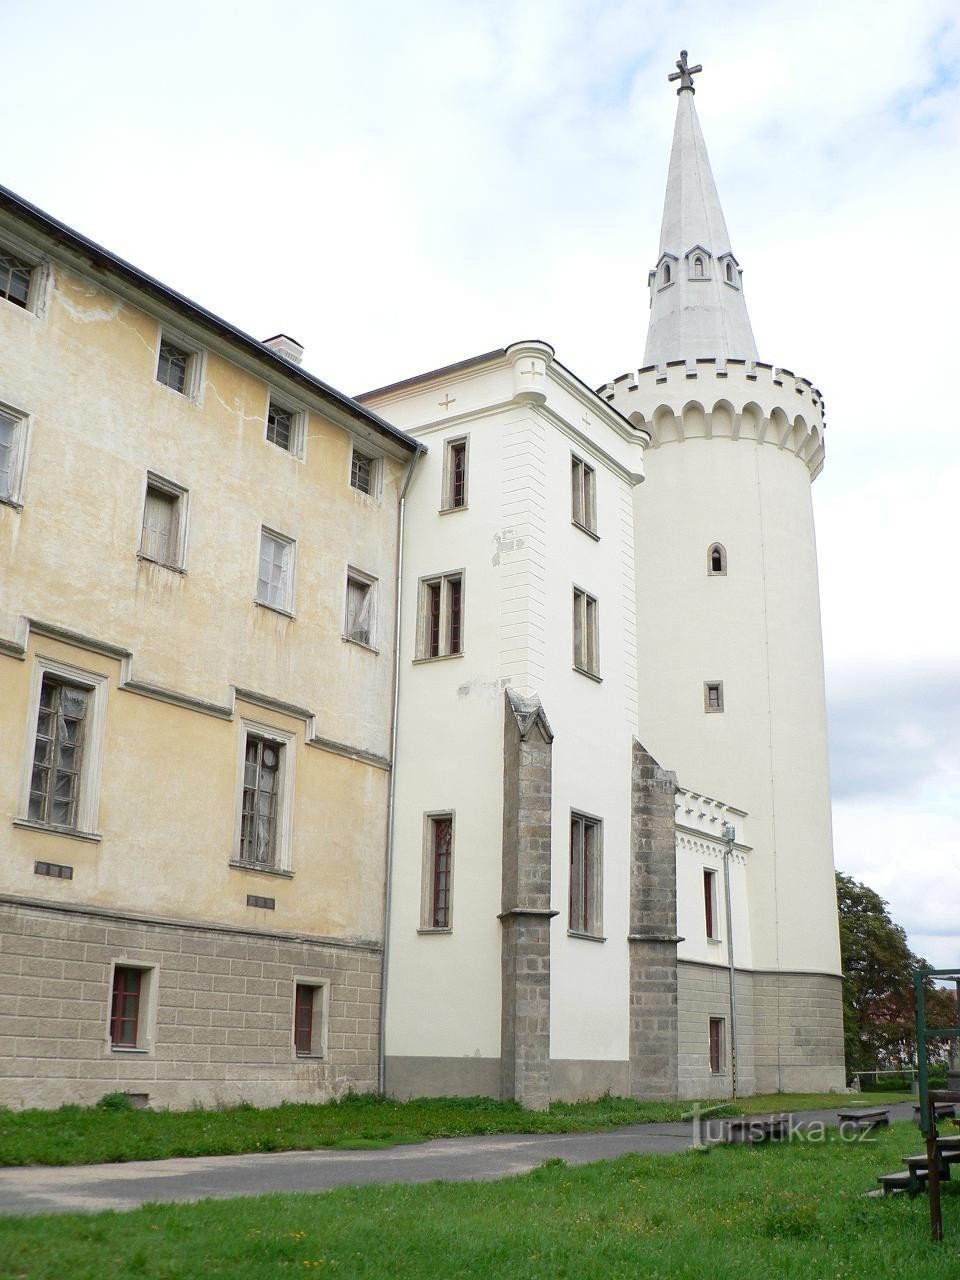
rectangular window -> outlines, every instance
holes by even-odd
[[[148,472],[139,555],[141,557],[172,568],[182,568],[184,562],[187,496],[187,490]]]
[[[463,574],[458,572],[421,580],[420,587],[417,659],[424,659],[458,655],[462,652],[463,630]]]
[[[602,821],[574,812],[571,816],[570,845],[570,877],[569,928],[572,932],[598,936],[602,933],[602,854]]]
[[[116,966],[114,970],[110,1020],[110,1046],[117,1048],[135,1048],[139,1046],[141,1000],[143,971],[136,968]]]
[[[268,441],[287,451],[292,449],[294,418],[294,414],[278,406],[271,401],[268,410],[266,436]]]
[[[26,309],[28,304],[34,268],[31,264],[10,253],[0,250],[0,296],[13,304]]]
[[[465,507],[467,502],[467,438],[462,438],[445,441],[442,510],[452,510]]]
[[[261,533],[256,600],[260,603],[288,613],[292,612],[293,602],[293,580],[294,542],[263,527]]]
[[[573,588],[573,599],[574,666],[579,670],[591,675],[599,675],[598,616],[598,604],[596,599],[581,589]]]
[[[595,469],[573,454],[572,459],[572,518],[575,524],[592,533],[596,533],[596,502]]]
[[[713,940],[719,939],[719,932],[717,914],[717,899],[716,895],[717,873],[711,869],[703,868],[703,885],[706,937]]]
[[[344,638],[373,648],[375,639],[376,580],[367,577],[354,570],[349,570],[347,580],[346,603],[344,630]]]
[[[284,745],[248,732],[246,740],[241,810],[239,859],[244,862],[274,867],[278,860],[278,818],[282,777],[281,768]]]
[[[451,925],[451,892],[453,815],[431,816],[428,821],[429,861],[429,909],[427,919],[429,928],[448,929]]]
[[[77,827],[85,723],[91,698],[91,691],[68,684],[50,675],[44,675],[41,685],[34,754],[29,795],[28,816],[31,821],[70,828]]]
[[[709,1022],[709,1061],[711,1074],[721,1074],[725,1068],[724,1018],[710,1017]]]
[[[23,416],[12,409],[0,405],[0,500],[18,505],[21,498],[23,462],[25,455],[26,422]]]
[[[723,681],[706,681],[704,685],[704,712],[709,713],[723,712],[724,708],[723,687]]]
[[[192,395],[192,374],[195,355],[170,341],[163,339],[160,346],[157,371],[157,381],[162,384],[183,395]]]
[[[379,485],[379,459],[366,454],[354,447],[351,460],[350,484],[353,488],[366,495],[376,496]]]
[[[324,1009],[325,985],[298,981],[295,985],[293,1035],[295,1057],[323,1057],[325,1052],[324,1035]]]

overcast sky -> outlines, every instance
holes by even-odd
[[[0,0],[5,60],[0,182],[260,338],[282,330],[303,341],[310,370],[352,394],[527,337],[548,338],[565,364],[594,387],[640,363],[647,319],[646,271],[654,264],[676,98],[665,78],[683,46],[703,68],[696,99],[762,358],[810,377],[826,395],[829,456],[815,487],[830,717],[837,866],[884,894],[917,951],[941,965],[960,964],[960,582],[956,558],[960,493],[957,402],[960,192],[960,14],[956,0],[589,0],[362,0],[280,4],[168,0],[160,7],[100,1]]]

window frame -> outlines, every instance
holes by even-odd
[[[30,427],[30,415],[14,406],[0,401],[0,414],[14,423],[13,442],[11,449],[8,489],[6,493],[0,492],[0,502],[21,511],[23,504],[23,495]]]
[[[109,981],[107,1010],[106,1041],[108,1052],[112,1054],[150,1054],[154,1047],[154,1017],[156,974],[156,967],[119,957],[112,961]],[[137,997],[136,1031],[134,1043],[123,1043],[113,1039],[117,993],[117,976],[119,972],[139,974]]]
[[[418,932],[451,934],[453,927],[453,890],[456,838],[456,811],[452,809],[425,812],[423,816],[423,846],[422,853],[420,922]],[[446,924],[437,924],[437,827],[438,823],[449,823],[450,830],[445,892]]]
[[[704,866],[702,870],[703,874],[704,919],[706,939],[710,942],[718,943],[722,940],[719,923],[718,873],[716,869]]]
[[[99,842],[101,836],[98,830],[100,793],[109,678],[105,675],[80,668],[60,660],[37,655],[32,672],[23,760],[24,764],[15,826]],[[59,683],[83,689],[91,695],[86,718],[75,811],[76,820],[74,825],[50,823],[29,817],[31,787],[42,687],[46,676]]]
[[[289,617],[294,617],[296,557],[297,540],[267,525],[261,524],[257,548],[254,604]],[[260,597],[261,569],[263,553],[263,545],[265,537],[285,546],[289,552],[289,561],[283,565],[287,584],[282,605]]]
[[[348,564],[346,574],[344,609],[344,617],[342,639],[352,644],[377,652],[378,595],[379,579]],[[367,640],[361,639],[351,633],[349,612],[350,600],[350,587],[352,582],[364,585],[367,589],[370,602]]]
[[[292,820],[297,738],[296,732],[242,716],[239,723],[234,835],[230,865],[239,869],[271,874],[292,875]],[[278,787],[274,823],[274,856],[271,862],[260,862],[244,858],[242,842],[243,828],[243,806],[246,777],[246,761],[247,743],[251,737],[272,745],[278,749],[279,759],[277,774]]]
[[[704,710],[705,714],[721,714],[725,711],[723,680],[705,680],[703,684]],[[711,690],[717,690],[717,705],[711,705]]]
[[[599,941],[605,940],[603,936],[603,822],[600,817],[571,808],[569,818],[568,896],[568,935]],[[575,838],[578,825],[580,829],[579,858],[575,858]],[[573,891],[578,882],[581,887],[575,904]],[[587,847],[587,832],[592,833],[591,848]],[[579,864],[579,875],[575,874],[575,862]]]
[[[445,513],[467,510],[469,502],[469,434],[462,434],[443,440],[443,473],[440,512]],[[461,501],[456,501],[456,474],[455,461],[456,453],[461,447],[463,451],[462,484]]]
[[[571,521],[576,527],[596,540],[600,540],[597,529],[596,468],[577,453],[571,453]],[[582,518],[578,517],[578,505]]]
[[[305,459],[306,425],[306,411],[283,394],[270,389],[268,393],[264,421],[264,441],[284,453],[301,461]],[[290,416],[290,443],[288,448],[270,439],[270,415],[275,409]]]
[[[178,572],[186,572],[186,560],[189,502],[189,490],[149,469],[146,474],[142,511],[140,540],[137,553],[138,559]],[[174,554],[167,560],[158,559],[144,550],[146,527],[147,504],[151,489],[174,499],[174,518],[176,525],[174,533]]]
[[[353,440],[348,465],[347,479],[349,487],[356,493],[374,502],[378,502],[380,498],[382,483],[383,461],[382,456],[372,452],[367,452]],[[354,459],[358,455],[369,463],[369,489],[363,489],[354,483]]]
[[[311,977],[303,977],[295,975],[293,981],[292,1055],[295,1061],[314,1060],[321,1060],[327,1057],[328,1049],[327,1041],[329,1018],[329,981]],[[301,1050],[298,1044],[298,1017],[300,1009],[300,990],[309,990],[313,996],[310,1005],[310,1044],[307,1050]]]
[[[572,636],[573,658],[573,667],[575,671],[599,681],[601,677],[600,668],[599,623],[599,603],[597,598],[583,588],[573,584]],[[581,640],[578,647],[578,621]],[[582,608],[582,617],[578,619],[578,613]]]
[[[50,275],[49,264],[38,252],[15,235],[9,235],[5,229],[0,240],[0,255],[5,255],[19,260],[30,269],[30,281],[25,302],[21,303],[11,299],[4,294],[0,294],[0,303],[12,306],[19,312],[41,317],[45,309],[47,294],[47,285]]]
[[[719,1016],[709,1016],[708,1021],[708,1064],[711,1075],[716,1076],[726,1075],[726,1019]]]
[[[465,570],[458,569],[419,578],[417,604],[417,630],[414,662],[426,662],[464,656],[465,606]],[[433,652],[433,618],[437,617],[437,651]],[[457,648],[453,647],[455,610],[458,621],[458,635]],[[434,591],[439,591],[437,609],[433,607]]]
[[[724,545],[718,542],[713,542],[708,546],[707,553],[707,576],[727,576],[727,554]],[[715,552],[719,554],[720,562],[720,567],[716,569],[713,565],[713,558]]]
[[[154,380],[156,385],[192,403],[199,403],[203,380],[205,360],[205,352],[197,343],[185,337],[178,331],[161,327],[158,334],[156,357],[154,365]],[[160,363],[164,346],[172,348],[187,357],[184,375],[184,385],[181,390],[160,378]]]

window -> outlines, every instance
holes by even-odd
[[[347,578],[344,635],[345,639],[370,647],[375,647],[376,580],[366,576],[355,570],[349,569]]]
[[[599,676],[597,600],[583,590],[574,587],[573,597],[574,666],[577,670],[593,676]]]
[[[719,933],[717,911],[717,896],[716,892],[717,880],[717,872],[711,869],[703,868],[703,884],[706,937],[711,940],[719,940]]]
[[[726,553],[724,548],[719,542],[711,545],[708,551],[708,576],[725,576],[727,571]]]
[[[185,396],[193,396],[195,389],[193,384],[197,357],[196,354],[166,339],[161,339],[156,377],[158,382]]]
[[[467,505],[467,438],[445,441],[442,510],[453,510],[463,508]]]
[[[323,1057],[325,1052],[325,1026],[324,1007],[326,988],[324,984],[296,981],[295,986],[293,1032],[294,1053],[296,1057]]]
[[[704,262],[701,256],[697,256],[694,260],[694,276],[697,278],[704,278]]]
[[[0,405],[0,501],[19,506],[22,493],[23,466],[26,452],[26,432],[27,426],[25,417],[14,409]]]
[[[597,525],[596,518],[596,502],[595,469],[573,454],[572,459],[572,518],[574,523],[589,532],[595,533]]]
[[[573,812],[571,816],[569,928],[571,932],[597,936],[602,932],[601,889],[601,820]]]
[[[280,403],[271,398],[268,406],[266,430],[266,440],[277,447],[298,457],[303,457],[303,413]]]
[[[52,676],[45,676],[42,682],[29,796],[28,817],[35,822],[66,827],[76,827],[84,740],[84,726],[90,702],[90,691],[63,682]]]
[[[458,655],[462,653],[463,611],[463,574],[458,572],[420,580],[417,656],[419,660]]]
[[[709,1065],[711,1074],[722,1074],[725,1067],[724,1018],[712,1017],[709,1020],[708,1040],[709,1044]]]
[[[364,494],[375,497],[379,487],[379,478],[380,460],[364,453],[354,446],[351,461],[350,484],[356,490]]]
[[[113,1048],[136,1048],[140,1046],[141,1002],[143,983],[143,970],[118,965],[114,968],[110,1020],[110,1043]]]
[[[725,266],[725,278],[728,283],[734,283],[734,271],[732,263],[728,261]]]
[[[26,309],[28,305],[31,285],[34,269],[33,265],[6,251],[0,249],[0,296],[13,304]]]
[[[723,681],[709,681],[704,683],[704,711],[708,713],[724,712]]]
[[[669,263],[664,263],[662,271],[662,281],[665,286],[671,282],[671,269]]]
[[[182,568],[185,560],[187,497],[187,490],[152,473],[148,472],[139,555],[143,558],[171,568]]]
[[[261,532],[256,599],[257,603],[288,613],[292,612],[293,596],[294,541],[262,527]]]
[[[425,930],[450,930],[452,923],[452,867],[454,815],[450,813],[428,814],[425,821],[422,903],[421,905],[421,928]]]
[[[282,744],[248,733],[246,741],[241,817],[240,846],[240,861],[271,866],[276,863],[278,843],[278,805],[281,782],[281,770]]]

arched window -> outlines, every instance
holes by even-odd
[[[663,283],[668,285],[671,281],[671,272],[669,263],[663,263]]]
[[[734,271],[732,263],[728,261],[726,264],[726,278],[727,282],[732,283],[734,282]]]
[[[701,257],[697,256],[694,260],[694,274],[696,278],[704,278],[704,263]]]
[[[708,576],[725,576],[727,571],[727,559],[725,550],[722,544],[716,543],[710,546],[708,550]]]

